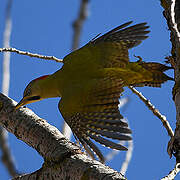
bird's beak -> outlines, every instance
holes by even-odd
[[[15,110],[19,109],[20,107],[27,104],[28,100],[24,98],[22,99],[21,100],[15,107]]]

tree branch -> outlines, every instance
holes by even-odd
[[[165,177],[160,180],[174,180],[175,176],[180,172],[180,164],[178,164],[180,163],[176,164],[175,168]]]
[[[16,169],[14,160],[9,147],[8,140],[8,132],[2,127],[0,127],[0,147],[2,151],[2,156],[1,158],[3,163],[7,169],[10,175],[13,177],[17,176],[19,174]],[[6,9],[5,14],[6,12],[5,21],[5,27],[3,35],[3,47],[8,47],[10,46],[10,42],[12,27],[11,13],[12,5],[12,0],[8,0],[7,2]],[[10,77],[10,54],[11,53],[7,52],[3,54],[3,60],[2,79],[2,92],[7,95],[8,95],[9,91]]]
[[[63,63],[63,60],[61,59],[56,58],[58,57],[52,56],[48,56],[37,54],[32,53],[24,51],[19,50],[15,48],[0,48],[0,52],[14,52],[18,54],[25,55],[30,57],[41,58],[39,59],[53,60],[57,62],[59,62]]]
[[[180,5],[179,0],[161,0],[161,4],[164,9],[163,14],[167,21],[167,24],[170,31],[170,40],[172,44],[171,55],[172,53],[172,59],[175,61],[171,64],[174,68],[175,72],[175,84],[173,88],[173,99],[175,103],[176,109],[176,127],[174,135],[171,139],[168,144],[168,153],[170,157],[172,157],[172,153],[176,158],[176,167],[180,162],[180,67],[180,31]],[[175,174],[174,178],[177,175]]]
[[[129,86],[129,89],[141,99],[147,107],[151,110],[154,115],[160,119],[163,125],[167,131],[169,136],[172,137],[174,136],[174,133],[169,123],[166,119],[166,117],[159,112],[158,109],[157,109],[152,105],[150,101],[145,98],[142,94],[143,93],[141,93],[134,88],[135,87]]]
[[[97,180],[101,179],[112,180],[116,180],[125,179],[121,174],[95,160],[92,160],[80,151],[79,147],[72,143],[68,140],[54,127],[50,125],[43,119],[39,117],[27,108],[21,108],[15,111],[14,108],[16,103],[2,94],[0,94],[0,124],[10,132],[14,134],[17,138],[23,141],[27,144],[32,147],[43,157],[45,161],[41,169],[33,173],[21,176],[14,179],[67,179],[76,180],[80,179]]]
[[[80,4],[79,14],[78,18],[74,21],[73,26],[74,30],[73,39],[72,50],[76,50],[79,46],[79,42],[80,36],[82,29],[83,24],[87,17],[88,13],[87,9],[89,0],[81,0],[81,6]]]
[[[180,35],[179,31],[180,17],[179,8],[180,10],[180,5],[179,1],[173,0],[161,0],[161,5],[162,5],[164,9],[163,14],[167,21],[168,26],[171,33],[170,35],[171,39],[170,40],[172,44],[172,51],[171,49],[172,58],[174,59],[175,77],[175,84],[173,90],[173,98],[175,103],[176,109],[176,125],[175,134],[173,138],[170,141],[168,145],[168,153],[170,156],[171,158],[172,154],[174,154],[176,158],[177,163],[179,163],[180,161],[180,85],[180,68],[179,70],[180,64]]]

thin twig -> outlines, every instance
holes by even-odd
[[[2,93],[8,96],[10,80],[10,54],[11,53],[7,52],[3,54],[3,67],[2,78],[3,76],[2,81]],[[9,0],[7,4],[6,11],[5,27],[3,35],[3,47],[9,47],[10,45],[10,40],[12,28],[12,24],[10,15],[12,3],[12,0]]]
[[[16,169],[14,159],[11,153],[8,142],[8,134],[6,130],[7,129],[5,129],[1,127],[0,128],[0,146],[2,151],[2,155],[1,159],[3,163],[6,167],[8,170],[9,174],[13,177],[18,176],[16,175],[20,175]]]
[[[158,117],[161,121],[163,125],[166,129],[168,133],[169,136],[172,137],[174,136],[174,133],[169,123],[166,119],[167,118],[158,111],[160,110],[158,110],[152,105],[150,101],[145,98],[142,94],[143,93],[141,93],[134,88],[135,87],[129,86],[129,89],[139,97],[145,104],[153,113],[154,115]]]
[[[174,180],[175,176],[180,172],[180,163],[177,163],[174,169],[165,177],[160,180]]]
[[[19,174],[16,170],[16,169],[13,157],[10,150],[8,142],[8,134],[6,130],[2,127],[0,127],[0,147],[2,151],[2,161],[8,170],[9,174],[13,177],[14,177]],[[3,56],[3,63],[2,82],[2,93],[6,95],[8,95],[9,91],[10,77],[10,54],[9,52],[5,52]],[[7,3],[6,12],[5,23],[5,27],[3,37],[3,47],[9,47],[10,45],[10,40],[12,28],[11,16],[12,0],[9,0]]]
[[[172,53],[173,64],[172,64],[174,68],[175,84],[173,88],[173,98],[175,103],[176,109],[176,127],[174,135],[169,142],[167,150],[170,157],[172,157],[172,155],[174,155],[176,159],[176,163],[175,168],[169,173],[170,174],[161,180],[174,180],[176,175],[179,173],[180,169],[180,128],[180,100],[180,90],[179,86],[180,72],[179,68],[180,62],[180,55],[179,51],[180,47],[180,34],[179,30],[180,18],[180,5],[179,0],[169,0],[163,1],[161,0],[161,4],[164,8],[163,14],[167,21],[167,24],[170,31],[171,31],[170,36],[170,40],[172,44],[171,55]]]
[[[127,171],[128,167],[132,157],[134,147],[133,144],[133,140],[129,141],[128,142],[128,152],[127,150],[125,159],[122,164],[120,172],[121,174],[125,175]],[[126,119],[125,119],[127,122],[129,124],[128,120]]]
[[[24,51],[19,50],[15,48],[0,48],[0,52],[14,52],[19,54],[28,56],[42,59],[50,60],[54,60],[54,61],[63,63],[63,60],[58,58],[54,56],[48,56],[37,54],[32,53]]]
[[[79,46],[80,36],[83,24],[87,17],[87,12],[88,0],[81,0],[81,2],[79,10],[79,14],[77,18],[73,23],[73,29],[74,31],[72,43],[72,51],[77,50]],[[72,132],[66,122],[65,121],[63,126],[62,130],[63,128],[63,133],[67,138],[71,139],[72,133]]]

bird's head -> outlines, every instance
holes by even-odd
[[[42,85],[43,81],[50,75],[45,75],[31,81],[27,86],[24,91],[23,96],[23,97],[20,102],[16,105],[15,109],[17,109],[24,105],[29,104],[34,102],[39,101],[45,98],[46,97],[43,97],[42,87],[43,87]]]

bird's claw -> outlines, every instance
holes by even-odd
[[[171,159],[172,155],[174,155],[176,158],[176,162],[179,163],[180,163],[180,139],[174,136],[173,136],[169,142],[168,145],[167,151]]]
[[[138,59],[137,62],[142,62],[143,60],[141,56],[137,56],[134,54],[133,56]]]
[[[174,136],[173,136],[168,143],[167,151],[169,156],[170,156],[171,159],[174,149],[173,151],[174,140],[175,140]]]

